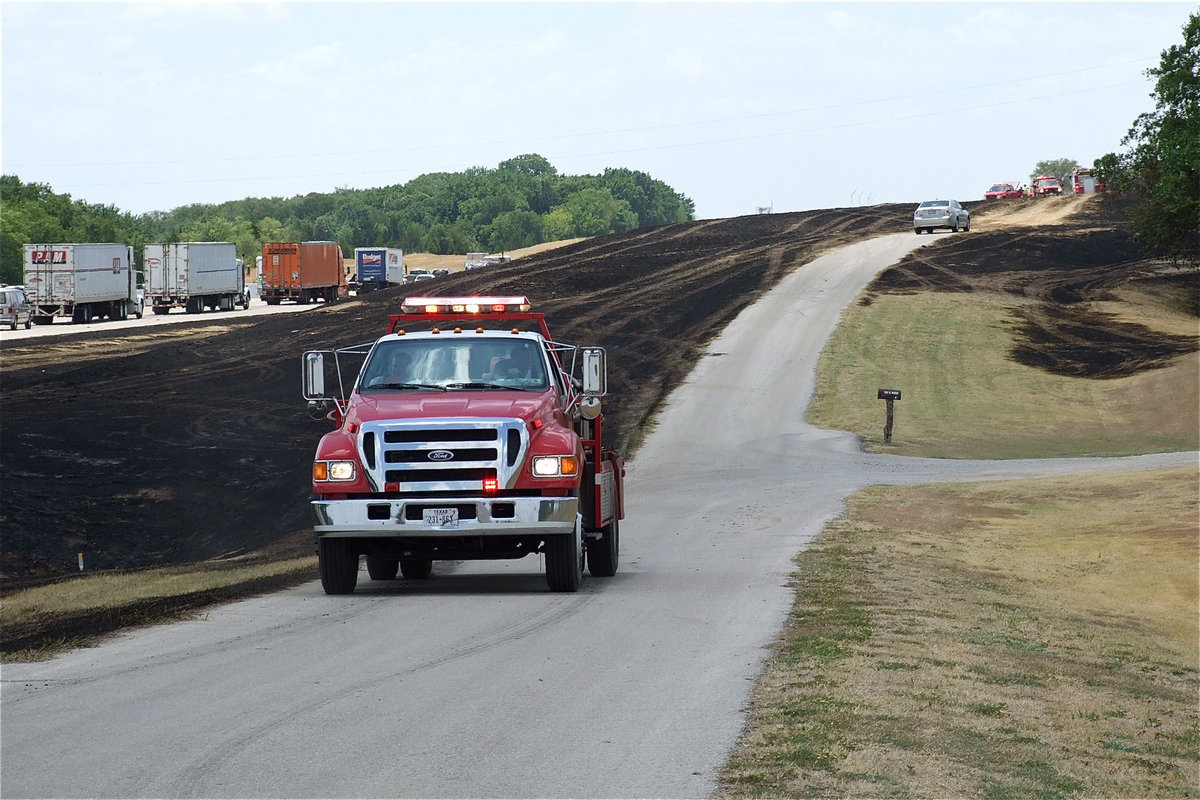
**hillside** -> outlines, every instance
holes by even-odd
[[[3,345],[3,426],[0,430],[0,463],[4,476],[2,573],[6,581],[70,573],[82,551],[90,569],[129,568],[202,560],[274,546],[312,551],[308,497],[311,452],[328,423],[311,421],[299,394],[300,353],[375,339],[404,291],[396,289],[296,315],[276,315],[216,324],[201,320],[148,330],[98,330]],[[528,294],[547,316],[553,334],[562,341],[605,346],[609,352],[608,438],[627,450],[669,391],[684,379],[709,339],[786,273],[841,243],[886,233],[910,231],[911,204],[742,217],[680,224],[587,240],[521,258],[504,267],[452,275],[421,287],[444,294]],[[1001,291],[1020,296],[1031,313],[1029,360],[1042,368],[1097,378],[1115,369],[1112,345],[1091,346],[1078,327],[1088,322],[1119,339],[1120,369],[1153,369],[1179,353],[1197,350],[1196,338],[1161,333],[1129,323],[1096,318],[1090,302],[1134,290],[1158,303],[1197,308],[1197,273],[1140,260],[1126,225],[1107,204],[1069,199],[995,207],[978,216],[970,235],[949,236],[880,276],[872,291]],[[1021,214],[1043,215],[1076,210],[1050,226],[1021,230]]]

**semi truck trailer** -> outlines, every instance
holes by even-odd
[[[24,246],[24,286],[33,310],[33,322],[48,325],[58,318],[67,318],[76,323],[85,323],[97,318],[123,320],[132,314],[141,319],[143,313],[132,248],[124,244],[110,243],[74,243],[70,244],[30,244]]]
[[[263,298],[268,304],[277,305],[286,300],[302,304],[312,303],[322,299],[329,304],[348,296],[348,287],[340,245],[329,241],[309,241],[297,243],[272,242],[263,244],[262,281]]]
[[[169,313],[172,308],[183,308],[189,313],[199,313],[207,309],[228,311],[237,307],[248,308],[250,296],[246,290],[243,261],[237,257],[235,244],[228,242],[188,242],[169,244],[149,244],[144,247],[144,260],[146,300],[156,315]]]

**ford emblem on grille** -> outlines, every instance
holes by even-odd
[[[444,461],[453,460],[454,456],[453,451],[441,449],[428,452],[427,456],[430,461]]]

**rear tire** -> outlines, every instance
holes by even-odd
[[[357,551],[348,540],[323,538],[318,540],[319,569],[322,586],[326,594],[332,595],[349,594],[353,592],[357,582],[359,560]]]
[[[399,564],[400,571],[404,578],[415,580],[424,580],[429,578],[432,573],[432,559],[409,558],[404,559],[400,559]]]
[[[380,581],[395,580],[399,566],[399,560],[376,555],[367,555],[366,562],[368,574],[371,579]]]
[[[574,532],[547,537],[545,548],[546,572],[547,583],[553,592],[576,592],[582,583],[584,553],[578,526]]]

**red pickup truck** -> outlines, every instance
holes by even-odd
[[[1024,196],[1023,191],[1011,183],[998,183],[991,186],[984,196],[986,200],[999,199],[1007,199],[1020,198]]]

